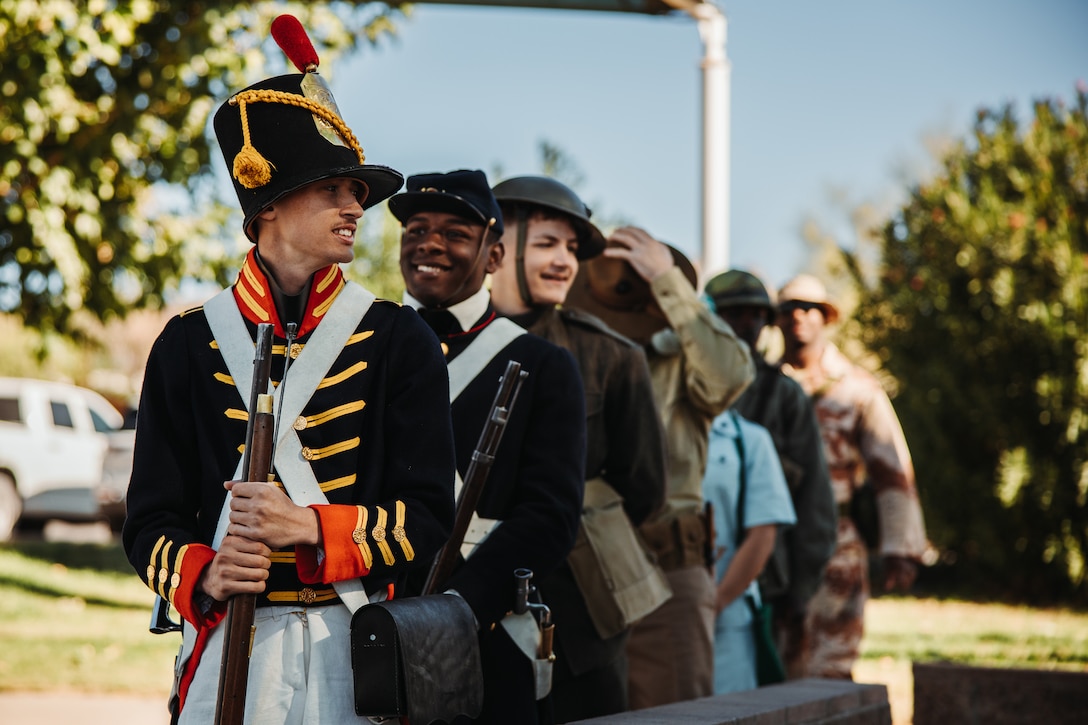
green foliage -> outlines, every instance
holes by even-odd
[[[28,326],[79,332],[72,313],[85,309],[101,321],[125,314],[129,309],[160,306],[164,294],[189,278],[229,283],[240,236],[233,204],[224,204],[214,175],[221,162],[206,129],[210,114],[228,94],[271,74],[293,72],[268,34],[271,18],[287,11],[297,16],[308,29],[327,69],[338,54],[393,32],[391,3],[338,2],[319,5],[271,2],[234,3],[170,2],[163,0],[91,0],[87,2],[0,0],[0,310],[19,315]]]
[[[845,255],[860,293],[855,330],[867,348],[876,353],[900,387],[896,405],[912,448],[929,531],[960,584],[989,584],[992,593],[1039,601],[1060,600],[1088,601],[1084,562],[1088,546],[1088,238],[1088,136],[1086,88],[1081,87],[1071,108],[1057,101],[1038,101],[1030,123],[1019,125],[1011,109],[980,111],[971,138],[948,153],[936,179],[913,190],[909,202],[881,229],[881,267],[876,284],[866,284],[858,259]]]

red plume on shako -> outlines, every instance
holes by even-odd
[[[298,19],[291,15],[280,15],[274,19],[271,25],[271,31],[272,37],[299,71],[304,73],[316,71],[320,61],[312,43]]]

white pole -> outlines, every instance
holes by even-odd
[[[690,13],[698,22],[698,30],[704,46],[704,55],[701,65],[703,76],[702,226],[702,272],[704,276],[728,269],[730,261],[730,238],[729,234],[730,214],[730,64],[725,52],[727,25],[725,15],[715,6],[706,1],[691,8]]]

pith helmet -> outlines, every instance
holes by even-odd
[[[715,308],[719,311],[725,308],[745,306],[762,308],[773,313],[775,309],[769,294],[763,283],[753,274],[739,270],[730,270],[716,276],[707,282],[704,289],[705,294],[713,301]]]
[[[494,186],[493,191],[500,204],[514,206],[519,209],[519,221],[521,208],[536,206],[564,214],[572,218],[574,228],[578,236],[578,246],[577,259],[584,260],[597,256],[605,247],[605,238],[598,228],[590,221],[592,212],[570,188],[552,178],[541,176],[520,176],[507,179]]]
[[[625,261],[604,256],[599,256],[581,265],[566,300],[566,305],[582,309],[598,317],[620,334],[642,344],[648,343],[653,334],[667,326],[667,321],[656,303],[649,284]],[[675,262],[694,289],[697,283],[697,275],[693,265],[681,251],[667,244]]]
[[[268,78],[234,94],[214,115],[214,129],[244,215],[243,229],[252,241],[251,222],[260,212],[284,196],[312,182],[335,177],[357,178],[367,185],[369,191],[361,206],[368,209],[398,191],[403,182],[402,175],[390,167],[365,164],[365,156],[358,140],[344,121],[328,87],[317,73],[318,57],[297,19],[289,15],[281,15],[272,23],[272,35],[301,73]]]
[[[802,274],[795,277],[784,285],[778,293],[778,305],[780,309],[792,302],[808,302],[818,305],[822,311],[827,322],[832,324],[839,318],[839,309],[829,300],[826,288],[820,280],[810,274]]]

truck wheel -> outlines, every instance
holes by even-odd
[[[22,504],[13,479],[8,473],[0,472],[0,541],[6,541],[10,539],[13,529],[21,514]]]

